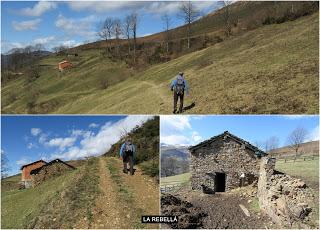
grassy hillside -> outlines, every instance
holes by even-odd
[[[14,190],[18,188],[18,182],[22,181],[21,180],[21,174],[16,174],[18,175],[9,176],[11,177],[6,177],[5,179],[1,179],[1,191],[7,191]]]
[[[307,142],[302,144],[299,149],[299,153],[300,153],[303,155],[318,155],[319,153],[319,141],[310,141],[312,142]],[[269,154],[272,156],[277,157],[295,156],[296,154],[294,149],[289,146],[285,146],[277,149],[272,150]]]
[[[83,218],[89,218],[94,200],[99,192],[97,174],[97,160],[93,158],[86,162],[84,166],[80,167],[73,171],[68,172],[58,177],[47,180],[37,187],[23,190],[16,190],[5,191],[2,187],[1,198],[1,228],[14,228],[18,229],[27,228],[72,228],[77,226],[79,220]]]
[[[318,112],[319,82],[318,78],[319,48],[319,24],[318,13],[295,20],[283,23],[263,26],[237,36],[232,37],[205,49],[191,53],[165,63],[154,65],[145,70],[133,70],[127,67],[125,63],[119,61],[113,62],[104,56],[97,50],[82,51],[74,62],[76,66],[59,76],[56,65],[60,58],[55,55],[41,60],[40,77],[30,83],[24,77],[14,80],[3,86],[2,91],[2,113],[112,113],[137,114],[146,113],[151,114],[172,112],[172,95],[167,87],[178,71],[184,71],[191,88],[191,94],[186,99],[186,106],[194,102],[196,106],[185,113],[221,113],[225,114],[244,113],[283,113],[290,114]],[[108,86],[104,88],[106,80]]]
[[[190,173],[186,173],[182,174],[173,176],[166,177],[162,177],[160,182],[161,184],[161,186],[175,184],[179,183],[180,184],[184,184],[189,183],[189,182],[191,175]]]

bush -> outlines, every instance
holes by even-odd
[[[99,84],[100,88],[101,89],[103,90],[108,88],[109,84],[108,80],[104,78],[103,77],[100,81],[100,86]]]
[[[27,72],[27,78],[29,83],[30,83],[34,81],[40,77],[40,71],[38,67],[36,67],[34,66],[30,68]]]
[[[262,23],[263,25],[267,25],[274,24],[276,21],[277,20],[273,17],[268,16],[268,17],[265,18]]]
[[[159,163],[157,158],[156,160],[154,160],[146,161],[140,164],[140,167],[144,174],[148,175],[152,177],[158,177],[159,175]]]

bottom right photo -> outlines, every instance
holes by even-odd
[[[223,229],[227,228],[238,229],[243,228],[250,229],[275,228],[317,228],[319,224],[319,116],[291,115],[263,115],[259,116],[241,115],[237,116],[225,115],[192,116],[180,115],[169,115],[160,117],[161,169],[160,187],[161,193],[161,214],[168,216],[178,216],[178,222],[162,224],[160,228],[196,228]]]

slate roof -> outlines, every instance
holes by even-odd
[[[33,170],[31,170],[30,174],[36,174],[43,168],[47,166],[51,165],[55,163],[60,163],[64,164],[73,169],[75,169],[75,167],[59,159],[54,159],[56,160],[53,160],[38,168]]]
[[[24,169],[23,168],[36,163],[41,162],[45,162],[43,163],[47,164],[47,162],[43,160],[39,160],[37,161],[23,165],[20,167],[20,170]]]
[[[256,155],[259,156],[267,155],[267,153],[266,153],[255,146],[244,140],[232,134],[227,131],[224,132],[224,133],[217,135],[194,146],[192,146],[188,149],[192,152],[195,150],[207,145],[208,144],[213,142],[220,138],[223,138],[228,137],[240,144],[246,145],[245,146],[245,147],[255,152]]]

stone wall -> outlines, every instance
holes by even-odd
[[[312,191],[302,180],[293,178],[288,175],[275,171],[275,159],[266,157],[261,160],[260,171],[260,175],[258,183],[258,194],[260,209],[269,215],[275,223],[283,227],[288,227],[299,226],[304,228],[302,221],[308,219],[308,215],[313,210],[310,206],[314,200],[314,196]]]
[[[243,173],[245,175],[244,186],[258,180],[259,170],[259,159],[255,156],[254,152],[243,145],[227,137],[228,138],[220,138],[206,145],[192,151],[191,157],[190,170],[192,175],[191,180],[191,187],[195,190],[203,190],[203,185],[211,187],[214,191],[214,179],[216,172],[225,173],[226,175],[226,190],[228,190],[241,186],[240,177]]]
[[[63,174],[64,173],[69,170],[70,170],[74,169],[72,168],[67,165],[60,162],[59,162],[44,166],[37,174],[32,175],[33,186],[36,186],[40,184],[44,181],[52,177],[58,176]]]

